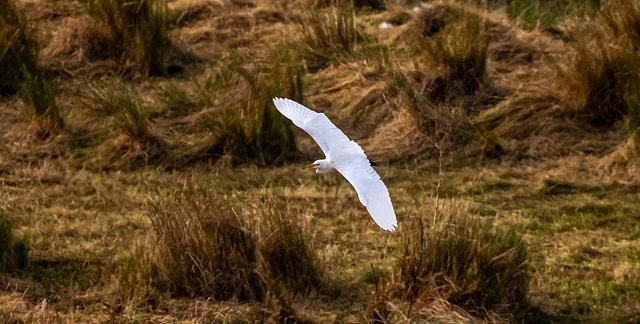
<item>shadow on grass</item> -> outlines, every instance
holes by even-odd
[[[105,273],[110,271],[102,262],[95,260],[88,260],[70,259],[62,258],[64,259],[46,260],[32,260],[26,272],[28,277],[35,281],[39,282],[46,289],[56,288],[61,286],[75,288],[81,290],[86,290],[103,282]]]

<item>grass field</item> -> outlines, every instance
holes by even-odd
[[[192,0],[127,2],[119,0],[0,0],[0,195],[0,323],[256,323],[477,323],[488,322],[575,323],[635,323],[640,321],[640,189],[638,128],[640,121],[640,6],[632,0],[591,1],[328,1]],[[373,222],[349,183],[340,174],[318,175],[303,167],[323,154],[312,139],[277,113],[270,100],[274,96],[290,97],[326,114],[367,152],[390,191],[400,226],[396,232],[384,232]]]

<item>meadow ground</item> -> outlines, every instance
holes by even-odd
[[[3,165],[3,208],[8,209],[17,232],[29,238],[31,250],[29,274],[16,274],[4,279],[1,310],[3,321],[99,322],[108,320],[170,322],[178,321],[215,322],[253,321],[270,312],[263,303],[214,302],[205,298],[165,298],[157,304],[123,308],[113,283],[118,257],[131,252],[132,246],[149,244],[151,225],[147,212],[149,201],[159,197],[185,194],[190,187],[231,197],[238,209],[260,209],[265,195],[274,195],[303,217],[331,282],[337,291],[325,296],[314,294],[294,299],[294,309],[301,318],[318,322],[361,322],[369,298],[373,291],[372,270],[392,274],[402,241],[403,225],[411,214],[432,212],[437,189],[438,173],[414,170],[410,167],[380,167],[379,171],[389,187],[401,223],[399,233],[383,233],[371,220],[348,183],[337,175],[320,177],[297,165],[269,169],[200,167],[193,170],[170,172],[147,169],[131,172],[97,172],[69,169],[62,163],[51,161],[44,164],[18,167]],[[532,272],[528,298],[532,308],[528,312],[532,319],[555,322],[600,321],[632,322],[638,319],[640,304],[638,246],[640,238],[638,188],[628,187],[594,171],[590,159],[572,158],[566,160],[510,166],[468,167],[442,174],[440,192],[443,206],[457,200],[498,227],[518,229],[527,242]],[[410,317],[405,305],[399,304],[394,311]]]
[[[157,323],[329,323],[372,323],[588,322],[637,323],[640,319],[640,173],[640,5],[632,0],[586,1],[326,1],[178,0],[174,1],[70,0],[0,0],[0,215],[0,323],[152,322]],[[349,183],[338,174],[317,175],[303,166],[323,156],[313,141],[276,112],[269,99],[276,96],[293,98],[330,117],[346,134],[360,143],[388,187],[400,222],[397,232],[385,232],[375,225]]]

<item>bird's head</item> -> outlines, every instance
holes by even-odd
[[[330,167],[328,162],[324,160],[317,160],[312,163],[313,164],[309,164],[305,167],[309,168],[313,168],[317,170],[315,171],[318,173],[324,173],[330,171]]]

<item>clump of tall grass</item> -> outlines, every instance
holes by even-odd
[[[283,282],[287,289],[295,293],[304,293],[319,289],[322,272],[319,264],[319,260],[308,236],[301,224],[300,217],[290,210],[285,203],[272,202],[264,205],[267,208],[262,208],[262,215],[259,226],[260,256],[261,270],[265,278],[270,282]]]
[[[250,71],[238,66],[233,69],[232,75],[213,78],[211,90],[204,91],[208,98],[205,102],[213,107],[202,121],[208,129],[209,135],[203,137],[188,149],[186,159],[196,159],[204,157],[218,158],[225,155],[231,157],[232,164],[253,163],[261,165],[276,165],[294,157],[297,150],[292,124],[275,109],[272,101],[273,97],[281,96],[303,101],[303,81],[304,69],[291,58],[289,51],[273,55],[269,60],[269,65]],[[225,90],[221,92],[217,83],[224,85]],[[238,93],[249,94],[239,98]],[[200,86],[199,89],[207,89],[207,86]],[[215,96],[209,96],[215,90]],[[224,102],[225,106],[220,107]],[[240,80],[235,76],[240,76]]]
[[[28,242],[26,238],[18,239],[14,237],[11,225],[3,212],[0,211],[0,272],[16,270],[22,270],[26,268],[28,264]]]
[[[39,45],[35,29],[29,23],[24,15],[16,10],[14,0],[0,0],[0,72],[0,94],[10,94],[18,92],[21,88],[23,83],[28,77],[25,72],[32,75],[36,75],[39,69],[38,66]]]
[[[207,296],[218,300],[235,299],[250,301],[263,300],[268,290],[287,305],[287,300],[295,294],[308,292],[319,287],[322,275],[317,256],[299,219],[286,211],[286,205],[269,197],[254,202],[234,199],[215,193],[202,193],[192,187],[188,187],[172,196],[150,201],[148,214],[152,225],[152,236],[147,244],[135,246],[131,251],[118,256],[118,291],[131,301],[139,302],[168,293],[174,296]]]
[[[168,291],[175,295],[198,296],[208,296],[218,299],[237,298],[243,300],[258,300],[263,297],[264,289],[262,281],[257,272],[257,261],[258,241],[252,220],[223,203],[221,197],[210,196],[202,200],[186,198],[166,203],[152,205],[149,214],[155,236],[154,260],[158,272],[155,284],[159,289]]]
[[[412,73],[406,72],[400,69],[395,69],[389,72],[388,85],[390,93],[398,98],[398,102],[409,110],[418,128],[426,136],[414,144],[419,150],[420,154],[435,156],[440,152],[448,152],[471,143],[477,136],[474,126],[471,124],[467,109],[460,104],[434,103],[431,98],[428,87],[432,81],[425,78],[421,75],[417,76]]]
[[[117,282],[116,280],[114,287],[118,294],[132,304],[146,304],[159,298],[160,292],[157,288],[159,283],[158,279],[160,275],[158,266],[154,263],[152,249],[148,246],[137,244],[129,251],[119,252],[115,257]]]
[[[444,298],[450,302],[464,308],[474,310],[498,308],[507,306],[511,309],[525,303],[529,279],[527,269],[527,252],[526,245],[521,236],[513,231],[504,231],[495,227],[491,223],[471,214],[461,206],[452,203],[446,211],[439,212],[431,217],[416,216],[403,230],[404,243],[401,256],[397,264],[400,274],[400,281],[406,286],[405,298],[411,300],[422,300],[437,297]]]
[[[196,78],[186,84],[178,85],[174,83],[170,83],[160,86],[156,91],[156,96],[157,100],[163,107],[163,112],[175,116],[180,116],[188,114],[192,112],[214,107],[216,103],[220,103],[220,92],[230,88],[238,83],[239,76],[234,67],[234,63],[227,66],[223,66],[219,68],[213,68],[202,78]]]
[[[64,126],[56,101],[56,97],[54,91],[48,81],[44,79],[41,73],[34,75],[29,74],[27,71],[23,71],[27,78],[22,93],[23,100],[29,109],[29,113],[38,125],[38,129],[42,136],[46,136],[60,129]]]
[[[560,93],[560,97],[566,107],[574,111],[578,118],[599,126],[609,126],[625,117],[629,112],[629,97],[640,92],[640,77],[637,72],[640,67],[640,5],[636,2],[629,0],[616,0],[608,3],[594,20],[590,21],[587,27],[575,27],[570,30],[572,54],[565,58],[568,63],[558,62],[558,83],[566,85],[566,91]]]
[[[138,71],[146,75],[161,75],[166,73],[166,63],[171,45],[168,12],[166,1],[160,0],[137,0],[133,1],[117,0],[92,0],[87,2],[88,11],[97,23],[95,30],[87,33],[86,37],[95,38],[86,42],[85,57],[94,58],[106,57],[120,59],[123,53],[127,59],[133,61]]]
[[[287,97],[303,103],[304,97],[304,72],[303,67],[296,63],[297,61],[288,50],[272,54],[270,65],[258,75],[258,80],[252,87],[252,96],[248,104],[247,124],[255,156],[261,164],[276,164],[293,157],[297,152],[296,142],[292,124],[289,120],[277,111],[273,103],[273,97]]]
[[[424,63],[427,69],[438,69],[442,71],[441,75],[432,80],[429,91],[432,100],[449,101],[461,96],[473,94],[486,84],[488,59],[488,51],[491,40],[491,36],[488,30],[486,18],[479,14],[470,12],[467,8],[450,5],[440,5],[424,11],[418,16],[413,28],[412,45],[417,55],[424,55]]]
[[[418,154],[432,155],[463,147],[471,150],[456,150],[458,157],[467,157],[459,154],[487,156],[497,156],[501,150],[500,145],[495,137],[488,130],[475,126],[471,121],[473,117],[494,104],[501,92],[493,83],[488,73],[489,59],[489,48],[492,38],[487,17],[478,10],[453,3],[441,2],[427,7],[414,17],[405,34],[400,37],[412,54],[412,70],[396,65],[386,70],[387,90],[400,106],[408,108],[416,124],[425,136],[416,146],[420,148]],[[466,146],[474,142],[474,147]]]
[[[130,140],[142,142],[153,138],[149,128],[149,115],[148,110],[144,105],[142,99],[134,90],[121,80],[117,79],[112,79],[106,81],[103,85],[91,84],[83,88],[78,97],[82,106],[89,110],[97,111],[104,117],[114,117],[115,125],[122,135],[127,136]]]
[[[383,0],[353,0],[345,2],[349,2],[356,8],[379,10],[389,9],[388,8],[391,1]],[[316,0],[314,5],[321,7],[325,7],[338,4],[342,1],[330,0]],[[394,1],[393,5],[397,4]]]
[[[342,63],[351,59],[356,55],[358,42],[362,37],[362,33],[359,29],[356,23],[353,2],[339,1],[328,9],[320,11],[316,9],[302,12],[298,25],[298,44],[293,45],[299,48],[302,56],[309,70],[314,71],[325,67],[331,64],[337,64]]]
[[[0,94],[12,94],[22,90],[22,97],[28,110],[27,115],[38,124],[39,134],[45,137],[63,127],[64,124],[56,104],[55,94],[49,83],[45,80],[39,65],[39,44],[36,29],[30,25],[23,13],[18,12],[12,0],[0,0],[0,72]]]

